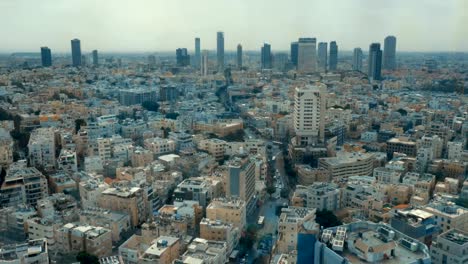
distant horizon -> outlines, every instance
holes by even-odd
[[[216,49],[216,32],[220,31],[224,32],[226,50],[235,49],[238,43],[242,44],[245,50],[259,50],[264,41],[270,43],[273,50],[289,50],[289,44],[301,37],[316,37],[318,42],[337,41],[340,50],[351,50],[356,47],[361,47],[365,52],[371,43],[376,42],[383,44],[385,36],[392,35],[397,38],[397,51],[420,52],[468,52],[468,17],[465,13],[468,8],[468,0],[414,0],[410,1],[400,0],[385,1],[365,0],[297,0],[286,2],[277,0],[233,1],[205,0],[195,1],[171,0],[135,0],[131,2],[123,0],[44,0],[39,2],[31,0],[15,0],[13,1],[0,1],[2,33],[4,37],[0,43],[0,52],[6,53],[25,51],[36,51],[42,46],[46,46],[57,52],[69,52],[71,39],[77,38],[81,40],[83,50],[106,50],[110,52],[145,52],[170,51],[183,47],[193,51],[195,37],[201,38],[201,48],[211,50]]]

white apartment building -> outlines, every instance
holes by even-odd
[[[28,156],[31,166],[38,167],[42,167],[47,170],[50,170],[56,168],[55,149],[55,133],[53,128],[38,128],[32,132],[29,140],[28,147]]]
[[[461,142],[449,142],[447,143],[448,155],[448,159],[451,160],[462,160],[463,148],[463,143]]]
[[[155,138],[150,138],[145,140],[144,143],[144,147],[149,150],[155,155],[159,155],[164,154],[171,153],[175,151],[176,147],[175,141],[171,139],[165,139],[157,137]]]
[[[373,176],[378,180],[376,181],[380,183],[391,184],[396,184],[400,182],[401,172],[393,170],[389,168],[383,167],[378,167],[373,170]]]
[[[311,86],[299,87],[295,88],[294,100],[295,98],[294,109],[294,128],[296,135],[296,145],[305,146],[315,143],[318,141],[323,142],[324,138],[326,103],[326,97],[327,89],[325,84],[319,84]]]
[[[341,192],[339,188],[336,184],[332,183],[318,182],[308,186],[297,186],[294,196],[303,196],[305,202],[305,206],[309,208],[315,208],[318,210],[326,210],[333,211],[337,210],[341,208]]]

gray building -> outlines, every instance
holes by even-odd
[[[243,58],[243,54],[242,45],[241,44],[238,44],[237,49],[237,66],[240,70],[242,67],[243,63],[242,56]]]
[[[193,65],[195,68],[199,68],[200,67],[201,59],[201,51],[200,38],[196,37],[198,38],[195,38],[195,55],[193,63]]]
[[[431,253],[432,263],[437,264],[460,263],[468,263],[468,234],[464,231],[459,230],[455,229],[451,229],[443,233],[438,236],[436,241],[431,246]]]
[[[81,66],[82,64],[81,43],[80,45],[80,39],[75,39],[71,40],[72,58],[72,66],[77,67]]]
[[[271,45],[267,43],[264,43],[263,47],[261,49],[261,69],[272,69],[272,58],[271,49]]]
[[[382,52],[380,48],[380,43],[372,43],[370,46],[369,50],[368,63],[368,77],[373,79],[374,80],[380,80],[381,78],[382,57]]]
[[[48,47],[41,47],[41,56],[42,66],[44,67],[48,67],[52,66],[52,62],[51,51]]]
[[[384,41],[383,62],[383,68],[387,70],[395,70],[396,68],[396,37],[392,36],[387,36]]]
[[[98,56],[98,52],[97,50],[93,50],[92,53],[93,64],[94,66],[98,66],[99,64]]]
[[[217,66],[219,71],[222,71],[224,68],[224,33],[222,32],[217,32]]]
[[[297,71],[303,73],[311,73],[316,72],[317,67],[316,50],[316,38],[299,38],[298,49],[298,58]]]
[[[331,71],[335,71],[337,70],[338,58],[338,46],[336,43],[336,41],[331,41],[330,43],[330,47],[329,66],[329,70]]]
[[[318,66],[319,70],[327,71],[328,51],[328,44],[325,42],[320,42],[318,45]]]
[[[358,71],[362,71],[362,69],[363,53],[361,48],[355,48],[353,51],[353,59],[352,64],[353,70]]]

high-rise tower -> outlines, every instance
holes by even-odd
[[[218,71],[222,71],[224,68],[224,33],[222,32],[217,32],[217,63]]]
[[[82,64],[81,43],[80,45],[80,39],[75,39],[71,40],[72,58],[72,66],[77,67],[81,66]]]
[[[240,44],[238,44],[237,49],[237,65],[238,69],[241,69],[243,64],[243,54],[242,45]]]
[[[316,72],[316,67],[317,63],[316,56],[316,38],[301,38],[299,39],[298,48],[298,60],[297,71],[303,73],[309,73]]]
[[[272,58],[271,49],[271,45],[267,43],[264,43],[263,47],[261,49],[261,69],[272,69]]]
[[[396,37],[392,36],[387,36],[384,41],[383,62],[383,68],[387,70],[395,70],[396,68]]]
[[[194,58],[193,65],[195,68],[199,68],[200,67],[201,59],[201,51],[200,38],[196,37],[198,38],[195,38],[195,54]]]
[[[380,48],[380,43],[372,43],[370,46],[369,50],[368,63],[368,77],[373,79],[374,80],[380,80],[381,78],[382,57],[382,52]]]
[[[311,86],[299,87],[295,89],[294,100],[294,128],[296,135],[296,145],[306,146],[320,142],[324,142],[325,113],[326,109],[326,99],[327,89],[325,84],[321,83]]]
[[[93,50],[92,53],[93,64],[94,66],[98,66],[99,64],[98,56],[98,52],[97,50]]]
[[[362,71],[362,67],[363,53],[361,48],[355,48],[353,51],[353,59],[352,64],[353,70],[358,71]]]
[[[292,42],[291,45],[290,51],[291,61],[293,65],[297,67],[298,61],[298,42]]]
[[[337,70],[338,58],[338,46],[336,43],[336,41],[331,41],[330,43],[330,47],[329,66],[329,70],[331,71],[335,71]]]
[[[48,47],[41,47],[41,56],[42,66],[44,67],[48,67],[52,66],[52,62],[51,51]]]
[[[326,71],[327,69],[328,48],[328,44],[325,42],[320,42],[318,45],[318,50],[317,54],[318,54],[317,62],[319,71]]]

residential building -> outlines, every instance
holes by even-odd
[[[375,157],[374,153],[348,152],[340,151],[336,153],[336,157],[321,158],[320,157],[318,167],[327,170],[330,172],[332,178],[339,178],[351,176],[365,176],[370,175],[373,173]]]
[[[173,152],[176,150],[176,145],[174,140],[169,139],[157,138],[159,137],[155,138],[151,138],[145,139],[144,143],[144,147],[149,150],[156,156]]]
[[[209,240],[201,238],[196,238],[188,245],[187,250],[180,258],[173,263],[178,264],[191,264],[196,263],[223,264],[228,262],[228,255],[227,249],[226,242]]]
[[[363,57],[363,53],[361,48],[355,48],[353,51],[353,59],[352,64],[353,70],[358,71],[362,71],[363,65],[362,67]]]
[[[157,243],[152,243],[144,252],[139,258],[138,261],[139,264],[172,264],[175,260],[179,258],[180,252],[181,242],[179,238],[168,236],[161,236],[154,241]]]
[[[217,198],[213,199],[206,209],[206,218],[213,220],[217,220],[221,221],[225,223],[230,223],[241,230],[243,230],[246,226],[246,204],[243,200],[237,199],[227,199]]]
[[[226,197],[232,197],[239,198],[245,201],[248,206],[254,197],[255,191],[255,163],[251,161],[248,157],[244,156],[238,156],[228,162],[228,170],[226,182]]]
[[[206,218],[203,218],[200,223],[200,238],[207,239],[205,240],[220,241],[225,242],[227,246],[227,253],[230,254],[234,249],[237,245],[240,238],[241,233],[239,228],[234,226],[232,223],[229,223],[218,220],[214,220]]]
[[[278,222],[278,226],[277,253],[287,253],[298,249],[298,235],[302,233],[309,234],[307,233],[318,234],[319,226],[315,222],[315,217],[316,209],[311,208],[297,207],[291,207],[291,206],[282,209]]]
[[[112,252],[112,238],[111,231],[107,228],[84,225],[79,225],[71,223],[66,224],[56,232],[57,248],[65,253],[77,253],[83,251],[95,256],[100,257],[110,256]]]
[[[92,207],[80,211],[79,216],[79,220],[80,224],[85,225],[98,226],[103,227],[110,230],[112,235],[112,242],[118,242],[122,238],[122,234],[130,229],[130,217],[128,214],[115,211],[106,210],[99,208]]]
[[[468,209],[454,204],[453,202],[443,202],[435,201],[421,208],[421,209],[434,215],[435,217],[436,223],[441,231],[441,232],[445,232],[452,229],[458,229],[464,231],[468,230]]]
[[[50,264],[48,249],[46,239],[45,239],[30,240],[25,243],[19,244],[14,244],[2,245],[0,248],[0,263],[5,264]]]
[[[32,132],[28,144],[28,158],[31,166],[44,168],[46,170],[52,170],[56,168],[55,147],[55,132],[53,128],[38,128]]]
[[[435,219],[434,215],[425,211],[419,209],[403,210],[399,210],[397,209],[394,214],[390,221],[390,225],[395,229],[402,233],[427,245],[430,246],[433,240],[437,235],[439,230],[435,223]]]
[[[337,185],[333,183],[320,182],[316,182],[309,186],[305,186],[297,185],[292,199],[301,197],[304,201],[304,207],[311,208],[315,208],[320,211],[325,210],[331,211],[335,211],[341,208],[341,192]]]
[[[436,264],[457,263],[466,263],[468,260],[468,255],[466,254],[468,251],[468,232],[462,230],[456,229],[451,229],[439,235],[436,240],[431,247],[431,253],[432,263]]]

